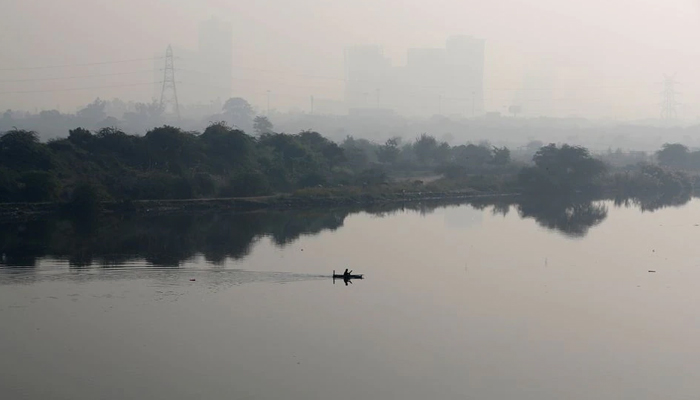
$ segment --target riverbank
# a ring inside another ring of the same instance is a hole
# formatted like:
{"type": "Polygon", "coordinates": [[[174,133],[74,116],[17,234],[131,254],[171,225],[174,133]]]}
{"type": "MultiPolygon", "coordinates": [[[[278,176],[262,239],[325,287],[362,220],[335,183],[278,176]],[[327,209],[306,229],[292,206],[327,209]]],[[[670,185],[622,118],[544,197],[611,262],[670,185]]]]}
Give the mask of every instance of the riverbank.
{"type": "MultiPolygon", "coordinates": [[[[9,203],[0,203],[0,222],[30,220],[48,216],[78,216],[91,210],[113,215],[160,215],[214,212],[244,212],[268,210],[278,211],[285,210],[320,209],[348,207],[363,207],[388,204],[481,198],[485,199],[518,195],[523,188],[509,176],[471,176],[460,179],[440,179],[428,183],[418,180],[368,186],[315,187],[298,190],[292,193],[253,197],[228,197],[181,199],[98,201],[94,192],[79,202],[9,203]]],[[[697,192],[697,178],[647,165],[642,171],[613,173],[597,184],[582,191],[567,192],[554,190],[550,187],[543,187],[536,191],[532,189],[522,191],[536,197],[552,197],[572,195],[601,198],[638,198],[651,203],[659,201],[665,203],[683,201],[697,192]]]]}
{"type": "MultiPolygon", "coordinates": [[[[103,213],[112,214],[165,215],[170,214],[206,212],[245,212],[267,210],[285,210],[344,207],[440,200],[451,200],[511,196],[515,193],[485,193],[470,189],[451,191],[390,191],[353,189],[349,190],[336,190],[312,189],[290,194],[283,194],[268,196],[240,198],[178,199],[164,200],[109,201],[100,203],[103,213]]],[[[0,222],[34,219],[64,213],[65,203],[8,203],[0,204],[0,222]]]]}

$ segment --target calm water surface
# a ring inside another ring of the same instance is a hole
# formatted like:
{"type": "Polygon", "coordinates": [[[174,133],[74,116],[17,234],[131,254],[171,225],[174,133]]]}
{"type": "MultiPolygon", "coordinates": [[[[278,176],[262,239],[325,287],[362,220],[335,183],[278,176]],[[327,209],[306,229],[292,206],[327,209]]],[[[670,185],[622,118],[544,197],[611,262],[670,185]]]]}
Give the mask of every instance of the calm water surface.
{"type": "Polygon", "coordinates": [[[700,398],[700,244],[700,201],[694,199],[685,205],[643,212],[638,207],[599,202],[539,212],[522,205],[472,206],[350,213],[324,212],[234,217],[192,217],[104,223],[85,227],[62,222],[4,225],[0,243],[5,251],[0,268],[0,397],[10,399],[493,399],[692,399],[700,398]],[[347,286],[328,277],[346,266],[367,278],[347,286]]]}

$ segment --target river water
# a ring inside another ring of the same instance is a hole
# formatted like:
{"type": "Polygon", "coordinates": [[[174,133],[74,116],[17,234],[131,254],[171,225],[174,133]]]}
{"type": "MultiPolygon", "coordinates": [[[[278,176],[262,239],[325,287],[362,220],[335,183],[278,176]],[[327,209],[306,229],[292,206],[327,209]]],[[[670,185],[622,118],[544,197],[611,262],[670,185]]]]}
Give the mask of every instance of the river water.
{"type": "Polygon", "coordinates": [[[429,399],[696,399],[700,394],[700,312],[700,245],[700,200],[670,207],[620,202],[455,204],[376,209],[112,219],[89,223],[54,220],[1,225],[0,234],[0,397],[4,399],[429,399]],[[348,267],[366,279],[334,283],[329,274],[348,267]]]}

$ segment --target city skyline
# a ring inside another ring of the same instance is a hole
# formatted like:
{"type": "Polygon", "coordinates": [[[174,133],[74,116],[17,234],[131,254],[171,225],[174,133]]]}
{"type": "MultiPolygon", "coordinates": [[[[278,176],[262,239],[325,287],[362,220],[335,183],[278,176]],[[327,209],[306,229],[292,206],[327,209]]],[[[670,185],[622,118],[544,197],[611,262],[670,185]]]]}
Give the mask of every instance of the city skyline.
{"type": "MultiPolygon", "coordinates": [[[[512,103],[522,103],[523,116],[537,116],[636,119],[660,117],[664,74],[676,75],[679,84],[678,117],[693,120],[700,114],[700,84],[692,71],[700,61],[700,51],[693,43],[699,35],[700,7],[692,0],[674,0],[661,4],[648,1],[617,0],[609,3],[599,0],[563,7],[553,0],[538,0],[525,4],[511,0],[499,0],[486,4],[469,1],[443,0],[436,6],[424,4],[398,9],[387,0],[378,0],[369,8],[344,0],[329,5],[307,0],[295,5],[269,0],[247,6],[208,0],[197,2],[182,0],[166,4],[149,0],[136,3],[129,0],[117,6],[99,6],[85,0],[70,0],[60,7],[34,8],[20,2],[9,4],[2,42],[5,56],[0,67],[0,107],[25,110],[56,109],[69,113],[97,98],[150,101],[158,78],[153,57],[162,57],[167,44],[173,45],[181,92],[198,80],[184,73],[198,57],[184,50],[197,49],[199,22],[214,16],[232,24],[232,95],[243,97],[258,107],[267,108],[268,98],[272,109],[310,111],[312,96],[316,112],[338,112],[338,101],[345,99],[343,49],[354,44],[380,44],[392,65],[406,65],[409,48],[441,48],[449,35],[469,35],[485,39],[488,44],[484,59],[484,111],[507,113],[512,103]],[[532,84],[543,71],[552,72],[543,85],[532,84]],[[330,17],[313,19],[308,10],[330,17]]],[[[438,111],[446,105],[437,95],[427,107],[438,111]]]]}
{"type": "Polygon", "coordinates": [[[406,63],[402,65],[395,65],[384,54],[380,46],[353,46],[346,49],[345,54],[346,73],[345,88],[345,100],[348,110],[373,108],[390,110],[403,115],[428,116],[437,114],[473,117],[484,113],[484,40],[464,35],[448,37],[444,47],[408,48],[406,54],[406,63]]]}

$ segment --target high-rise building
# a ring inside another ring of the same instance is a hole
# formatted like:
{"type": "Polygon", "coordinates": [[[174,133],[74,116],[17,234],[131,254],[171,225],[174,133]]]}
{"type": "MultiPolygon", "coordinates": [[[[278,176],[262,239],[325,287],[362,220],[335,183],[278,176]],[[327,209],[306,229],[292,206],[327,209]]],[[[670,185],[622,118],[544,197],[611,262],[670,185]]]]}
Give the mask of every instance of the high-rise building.
{"type": "Polygon", "coordinates": [[[403,114],[424,116],[437,114],[471,116],[484,114],[484,57],[485,45],[484,40],[466,36],[453,36],[448,39],[445,48],[416,48],[408,50],[406,66],[394,67],[378,46],[354,47],[346,50],[346,103],[350,109],[359,107],[388,108],[403,114]]]}
{"type": "Polygon", "coordinates": [[[199,24],[199,37],[198,46],[201,73],[202,71],[205,75],[202,80],[202,85],[208,86],[208,101],[217,100],[224,102],[231,96],[232,90],[233,68],[233,34],[231,24],[212,18],[199,24]]]}
{"type": "Polygon", "coordinates": [[[454,36],[448,39],[446,49],[447,54],[444,72],[446,89],[449,95],[466,100],[465,104],[461,105],[462,113],[469,116],[484,114],[484,79],[485,57],[485,40],[467,36],[454,36]]]}
{"type": "Polygon", "coordinates": [[[348,109],[359,108],[378,108],[382,89],[385,88],[391,72],[391,61],[385,56],[381,47],[367,45],[369,46],[355,46],[346,49],[345,53],[346,75],[345,98],[348,109]],[[379,102],[376,98],[380,98],[379,102]]]}

